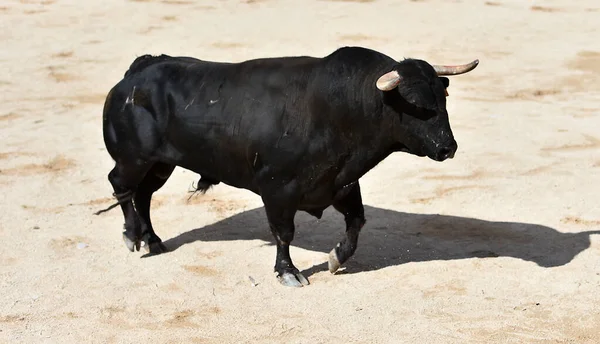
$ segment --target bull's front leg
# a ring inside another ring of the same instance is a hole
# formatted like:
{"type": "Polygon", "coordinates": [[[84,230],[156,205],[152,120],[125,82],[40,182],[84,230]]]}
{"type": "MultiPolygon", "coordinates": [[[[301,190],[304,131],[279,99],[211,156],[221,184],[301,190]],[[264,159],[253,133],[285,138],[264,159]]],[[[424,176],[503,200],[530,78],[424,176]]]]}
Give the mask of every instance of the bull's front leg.
{"type": "Polygon", "coordinates": [[[356,250],[360,231],[366,222],[359,183],[356,182],[349,193],[342,198],[333,203],[335,209],[344,215],[346,226],[346,237],[330,252],[328,266],[330,272],[335,273],[340,267],[344,263],[353,255],[356,250]]]}
{"type": "Polygon", "coordinates": [[[276,260],[274,270],[277,274],[277,278],[282,285],[293,287],[301,287],[309,284],[308,280],[304,277],[294,265],[290,256],[289,247],[293,239],[295,230],[294,217],[297,210],[290,206],[286,206],[284,203],[272,201],[265,201],[265,208],[270,228],[276,242],[277,248],[276,260]]]}

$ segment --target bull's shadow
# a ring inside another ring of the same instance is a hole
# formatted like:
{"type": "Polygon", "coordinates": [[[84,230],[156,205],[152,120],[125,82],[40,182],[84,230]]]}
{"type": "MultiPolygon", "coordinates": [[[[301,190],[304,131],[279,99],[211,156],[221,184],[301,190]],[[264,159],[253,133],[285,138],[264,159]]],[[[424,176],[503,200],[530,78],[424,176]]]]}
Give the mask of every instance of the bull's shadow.
{"type": "MultiPolygon", "coordinates": [[[[429,215],[405,213],[386,209],[365,206],[366,224],[361,233],[357,250],[354,256],[344,264],[346,273],[368,271],[410,262],[462,259],[476,257],[511,257],[533,262],[542,267],[554,267],[567,264],[577,255],[590,246],[590,234],[600,234],[600,230],[575,233],[562,233],[552,228],[534,224],[511,222],[493,222],[470,218],[440,215],[429,215]]],[[[263,240],[274,246],[274,240],[268,228],[264,208],[260,207],[233,216],[216,223],[181,234],[164,242],[170,252],[194,241],[263,240]]],[[[310,250],[328,253],[344,235],[345,227],[343,216],[329,207],[320,221],[303,212],[298,212],[296,219],[296,234],[292,245],[310,250]]],[[[303,271],[307,277],[318,271],[327,270],[327,262],[303,271]]]]}

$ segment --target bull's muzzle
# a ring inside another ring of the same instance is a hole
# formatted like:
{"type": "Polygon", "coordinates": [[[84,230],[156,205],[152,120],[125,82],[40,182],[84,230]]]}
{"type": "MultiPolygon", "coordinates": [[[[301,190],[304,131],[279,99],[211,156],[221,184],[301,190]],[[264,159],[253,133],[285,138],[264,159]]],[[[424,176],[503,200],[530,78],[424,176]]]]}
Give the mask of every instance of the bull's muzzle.
{"type": "Polygon", "coordinates": [[[458,147],[456,142],[454,140],[452,143],[448,145],[440,146],[436,153],[435,154],[434,160],[438,161],[442,161],[453,158],[456,152],[458,147]]]}

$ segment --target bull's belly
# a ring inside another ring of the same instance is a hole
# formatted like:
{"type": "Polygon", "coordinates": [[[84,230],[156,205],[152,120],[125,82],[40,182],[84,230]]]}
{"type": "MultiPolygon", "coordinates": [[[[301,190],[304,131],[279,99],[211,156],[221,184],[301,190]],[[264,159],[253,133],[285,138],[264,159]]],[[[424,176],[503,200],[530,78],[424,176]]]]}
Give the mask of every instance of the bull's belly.
{"type": "MultiPolygon", "coordinates": [[[[215,145],[208,141],[201,141],[196,139],[193,145],[188,143],[192,140],[186,140],[187,145],[177,145],[170,142],[162,147],[161,154],[166,162],[178,166],[227,185],[234,187],[248,190],[260,196],[262,187],[269,185],[274,175],[264,172],[267,166],[261,166],[258,171],[254,171],[251,157],[246,157],[246,149],[239,149],[240,145],[215,145]]],[[[344,196],[350,189],[349,187],[339,188],[334,185],[339,172],[332,173],[331,169],[316,172],[312,167],[304,171],[300,168],[287,169],[271,168],[271,172],[276,174],[277,179],[294,180],[297,186],[294,191],[296,195],[288,195],[292,198],[299,197],[298,210],[315,210],[324,209],[330,206],[338,199],[344,196]]],[[[290,158],[289,166],[298,166],[297,162],[290,158]]]]}
{"type": "Polygon", "coordinates": [[[253,172],[249,170],[248,165],[245,158],[229,154],[225,150],[218,151],[218,155],[213,154],[218,150],[202,149],[204,150],[194,150],[190,149],[182,150],[178,149],[172,145],[167,145],[163,146],[159,155],[159,160],[180,167],[216,181],[226,184],[233,187],[247,189],[258,194],[258,189],[253,172]]]}
{"type": "MultiPolygon", "coordinates": [[[[257,180],[252,172],[237,164],[229,160],[225,166],[221,163],[213,163],[203,162],[202,159],[193,159],[188,156],[177,161],[174,164],[180,167],[196,173],[202,176],[211,178],[229,186],[247,190],[261,196],[260,181],[257,180]]],[[[316,212],[321,212],[335,203],[339,199],[343,197],[350,191],[349,187],[338,190],[333,187],[333,182],[329,183],[324,183],[316,187],[312,186],[310,190],[307,190],[308,185],[302,183],[302,181],[298,181],[300,186],[297,192],[300,193],[300,201],[296,209],[311,213],[316,212]]]]}
{"type": "Polygon", "coordinates": [[[332,205],[335,201],[335,196],[336,192],[330,183],[325,183],[309,191],[302,190],[302,197],[299,206],[299,210],[305,210],[324,209],[332,205]]]}

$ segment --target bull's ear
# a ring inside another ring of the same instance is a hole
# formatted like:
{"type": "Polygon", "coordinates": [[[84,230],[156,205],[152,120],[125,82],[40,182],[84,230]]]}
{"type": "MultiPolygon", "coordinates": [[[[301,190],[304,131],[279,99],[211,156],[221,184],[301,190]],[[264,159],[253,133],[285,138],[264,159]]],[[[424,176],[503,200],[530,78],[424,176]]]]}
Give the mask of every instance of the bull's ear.
{"type": "Polygon", "coordinates": [[[439,78],[442,83],[444,87],[444,88],[448,88],[449,86],[449,78],[445,77],[439,77],[439,78]]]}
{"type": "Polygon", "coordinates": [[[449,79],[446,77],[439,77],[439,78],[443,85],[445,90],[445,95],[448,96],[449,96],[447,89],[449,86],[449,79]]]}
{"type": "Polygon", "coordinates": [[[389,91],[397,87],[401,80],[401,77],[397,71],[391,71],[379,77],[376,83],[376,86],[379,90],[384,91],[389,91]]]}

